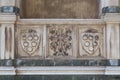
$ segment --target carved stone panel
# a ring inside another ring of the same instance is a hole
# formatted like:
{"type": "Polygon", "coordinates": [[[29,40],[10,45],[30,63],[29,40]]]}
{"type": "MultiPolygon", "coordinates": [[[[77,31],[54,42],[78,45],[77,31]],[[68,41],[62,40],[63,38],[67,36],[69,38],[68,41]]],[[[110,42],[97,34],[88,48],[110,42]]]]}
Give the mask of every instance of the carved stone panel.
{"type": "Polygon", "coordinates": [[[47,40],[48,38],[47,42],[48,40],[48,48],[47,57],[51,58],[49,57],[55,57],[55,58],[59,57],[66,58],[64,57],[69,57],[73,56],[73,31],[74,31],[71,25],[47,25],[48,30],[47,34],[48,32],[47,40]]]}
{"type": "Polygon", "coordinates": [[[99,26],[95,27],[96,26],[92,27],[88,26],[90,27],[80,27],[79,30],[79,53],[80,57],[90,57],[88,58],[93,57],[104,57],[105,56],[104,49],[105,48],[104,43],[104,28],[102,27],[97,27],[99,26]]]}
{"type": "Polygon", "coordinates": [[[19,25],[17,29],[17,36],[16,36],[18,40],[19,41],[16,41],[18,46],[17,47],[17,51],[18,55],[16,56],[21,57],[29,57],[27,58],[32,57],[38,57],[42,56],[43,52],[42,54],[42,27],[38,26],[30,26],[28,25],[24,26],[20,25],[22,26],[19,25]]]}

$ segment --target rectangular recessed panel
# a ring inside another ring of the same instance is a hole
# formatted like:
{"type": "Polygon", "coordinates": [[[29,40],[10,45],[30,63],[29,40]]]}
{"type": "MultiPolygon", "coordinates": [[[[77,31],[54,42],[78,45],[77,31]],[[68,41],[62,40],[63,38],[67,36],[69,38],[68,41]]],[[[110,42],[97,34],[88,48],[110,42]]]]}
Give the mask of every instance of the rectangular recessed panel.
{"type": "Polygon", "coordinates": [[[105,58],[106,57],[105,48],[105,35],[104,31],[105,29],[103,25],[99,26],[100,25],[82,25],[84,26],[80,26],[79,29],[79,55],[77,55],[81,58],[87,58],[85,59],[94,58],[105,58]]]}
{"type": "Polygon", "coordinates": [[[42,36],[43,32],[42,33],[43,29],[42,26],[44,25],[18,25],[16,35],[16,41],[17,47],[16,54],[17,52],[17,57],[23,57],[21,58],[28,57],[26,58],[35,57],[42,57],[43,53],[42,42],[43,39],[42,38],[43,34],[42,36]]]}
{"type": "Polygon", "coordinates": [[[72,59],[73,55],[73,37],[74,27],[73,29],[72,25],[60,25],[54,24],[52,25],[47,25],[47,42],[48,40],[47,44],[47,48],[48,46],[46,57],[49,58],[53,58],[51,57],[58,58],[70,58],[71,57],[72,59]]]}
{"type": "Polygon", "coordinates": [[[83,19],[90,18],[98,18],[99,14],[99,6],[100,2],[99,1],[101,0],[21,0],[21,10],[20,8],[21,16],[20,14],[21,18],[85,18],[83,19]]]}

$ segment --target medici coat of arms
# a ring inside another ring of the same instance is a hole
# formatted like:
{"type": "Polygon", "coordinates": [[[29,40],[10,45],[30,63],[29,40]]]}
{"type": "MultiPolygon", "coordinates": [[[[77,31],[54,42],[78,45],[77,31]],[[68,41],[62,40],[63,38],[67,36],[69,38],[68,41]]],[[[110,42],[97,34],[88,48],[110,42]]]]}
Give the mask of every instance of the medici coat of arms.
{"type": "Polygon", "coordinates": [[[35,30],[33,29],[30,29],[26,30],[22,30],[21,33],[21,39],[20,37],[21,41],[20,39],[22,47],[24,51],[25,52],[29,55],[35,54],[33,53],[38,49],[40,42],[40,34],[37,34],[39,33],[35,30]]]}

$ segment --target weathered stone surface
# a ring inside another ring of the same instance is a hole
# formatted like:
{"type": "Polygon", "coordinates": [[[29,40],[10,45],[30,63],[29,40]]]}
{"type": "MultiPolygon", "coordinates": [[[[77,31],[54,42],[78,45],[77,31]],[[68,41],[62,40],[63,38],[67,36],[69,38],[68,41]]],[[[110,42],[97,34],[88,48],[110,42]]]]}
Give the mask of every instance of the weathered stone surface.
{"type": "Polygon", "coordinates": [[[51,76],[47,75],[49,76],[44,76],[44,79],[42,80],[72,80],[72,76],[67,76],[63,75],[57,76],[58,75],[54,76],[56,75],[51,76]]]}
{"type": "Polygon", "coordinates": [[[15,80],[44,80],[43,76],[36,76],[30,75],[28,76],[17,76],[16,75],[15,80]]]}
{"type": "Polygon", "coordinates": [[[26,59],[28,60],[24,59],[18,59],[16,60],[15,61],[15,65],[18,66],[44,66],[44,64],[43,60],[30,60],[26,59]]]}
{"type": "Polygon", "coordinates": [[[0,76],[0,80],[16,80],[14,78],[16,77],[12,76],[6,75],[8,76],[0,76]]]}
{"type": "Polygon", "coordinates": [[[108,61],[104,60],[73,60],[73,66],[106,66],[107,65],[106,62],[108,61]]]}
{"type": "Polygon", "coordinates": [[[102,9],[102,13],[120,13],[120,7],[118,6],[107,6],[109,7],[105,7],[102,9]]]}
{"type": "MultiPolygon", "coordinates": [[[[90,76],[91,75],[87,76],[89,75],[75,75],[77,76],[73,75],[65,75],[67,76],[63,75],[50,75],[44,76],[46,75],[42,76],[35,76],[29,75],[31,76],[16,76],[16,80],[120,80],[120,76],[105,76],[101,75],[103,76],[98,75],[94,75],[90,76]]],[[[3,80],[4,80],[4,79],[3,78],[3,80]]]]}
{"type": "MultiPolygon", "coordinates": [[[[56,60],[58,59],[44,60],[45,59],[41,60],[27,59],[18,59],[16,60],[15,61],[15,65],[18,66],[112,66],[114,65],[110,65],[109,60],[71,60],[73,59],[69,60],[58,60],[60,59],[56,60]]],[[[115,66],[120,66],[118,65],[117,65],[115,66]]]]}
{"type": "Polygon", "coordinates": [[[6,60],[0,60],[0,66],[14,66],[14,60],[8,60],[10,59],[6,60]]]}
{"type": "Polygon", "coordinates": [[[12,13],[19,14],[20,9],[18,7],[12,6],[3,6],[1,7],[0,8],[0,12],[3,13],[12,13]]]}
{"type": "Polygon", "coordinates": [[[76,1],[72,0],[48,0],[50,1],[46,0],[36,0],[38,1],[30,0],[21,0],[21,18],[85,18],[83,19],[90,18],[98,18],[99,14],[99,1],[101,0],[74,0],[76,1]]]}

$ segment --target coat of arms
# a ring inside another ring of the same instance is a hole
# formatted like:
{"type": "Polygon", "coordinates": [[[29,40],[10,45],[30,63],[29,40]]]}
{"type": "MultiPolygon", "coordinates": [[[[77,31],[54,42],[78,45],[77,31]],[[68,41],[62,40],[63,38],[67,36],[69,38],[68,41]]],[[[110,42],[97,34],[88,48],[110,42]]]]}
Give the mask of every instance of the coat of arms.
{"type": "Polygon", "coordinates": [[[101,44],[101,39],[100,41],[101,37],[100,39],[101,35],[102,34],[98,33],[98,31],[94,29],[90,29],[86,31],[81,34],[82,39],[81,37],[82,41],[81,39],[82,42],[81,45],[82,43],[82,49],[83,47],[84,51],[90,55],[92,55],[99,49],[101,44]]]}
{"type": "Polygon", "coordinates": [[[28,29],[30,30],[22,30],[21,33],[21,44],[23,49],[28,55],[32,55],[38,48],[40,43],[40,33],[39,35],[37,31],[33,29],[28,29]]]}

